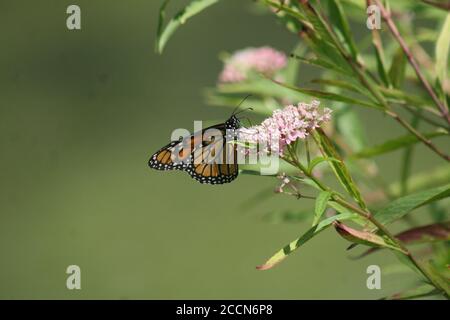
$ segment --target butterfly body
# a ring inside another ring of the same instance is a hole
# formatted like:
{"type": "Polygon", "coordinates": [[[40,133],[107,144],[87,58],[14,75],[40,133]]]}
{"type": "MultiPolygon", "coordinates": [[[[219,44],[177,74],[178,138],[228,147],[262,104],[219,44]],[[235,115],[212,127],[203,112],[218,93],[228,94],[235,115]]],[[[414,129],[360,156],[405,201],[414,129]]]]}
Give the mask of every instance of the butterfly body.
{"type": "Polygon", "coordinates": [[[221,184],[228,183],[234,180],[238,175],[237,153],[235,144],[230,144],[230,141],[235,140],[236,136],[235,132],[240,126],[240,120],[233,114],[226,122],[209,127],[186,137],[181,137],[178,141],[173,141],[153,154],[148,163],[151,168],[159,170],[177,170],[186,171],[192,178],[201,183],[206,184],[221,184]]]}

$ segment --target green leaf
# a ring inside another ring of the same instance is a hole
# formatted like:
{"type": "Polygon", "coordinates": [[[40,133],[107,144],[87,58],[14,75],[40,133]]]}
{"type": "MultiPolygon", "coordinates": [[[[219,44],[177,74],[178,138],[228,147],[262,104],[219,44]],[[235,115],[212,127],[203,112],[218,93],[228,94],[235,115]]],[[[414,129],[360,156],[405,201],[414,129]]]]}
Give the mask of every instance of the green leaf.
{"type": "Polygon", "coordinates": [[[393,252],[398,260],[404,265],[408,267],[411,270],[416,273],[417,276],[423,281],[428,281],[421,272],[413,261],[406,255],[402,253],[397,251],[393,251],[393,252]]]}
{"type": "MultiPolygon", "coordinates": [[[[405,135],[385,142],[379,145],[374,146],[364,149],[357,153],[351,156],[354,158],[368,158],[397,150],[403,148],[410,146],[419,142],[418,138],[414,135],[405,135]]],[[[444,135],[448,135],[449,133],[443,129],[436,130],[438,131],[422,134],[428,139],[444,135]]]]}
{"type": "Polygon", "coordinates": [[[357,60],[358,51],[356,45],[352,36],[352,33],[348,21],[341,3],[339,0],[329,0],[328,3],[330,20],[334,26],[336,26],[338,30],[342,35],[350,51],[353,58],[357,60]]]}
{"type": "Polygon", "coordinates": [[[426,106],[430,104],[430,101],[419,96],[414,95],[409,92],[404,92],[404,91],[392,88],[386,88],[378,85],[377,89],[379,89],[387,98],[391,98],[397,100],[400,102],[411,104],[415,106],[416,107],[422,107],[426,106]]]}
{"type": "Polygon", "coordinates": [[[442,28],[442,30],[436,43],[435,53],[436,59],[436,65],[435,65],[437,77],[442,86],[447,80],[448,64],[448,59],[450,44],[450,13],[448,13],[442,28]]]}
{"type": "Polygon", "coordinates": [[[385,225],[401,218],[408,213],[413,210],[430,203],[450,196],[450,184],[447,185],[418,192],[397,199],[393,201],[383,208],[375,213],[375,217],[380,223],[385,225]]]}
{"type": "Polygon", "coordinates": [[[165,9],[169,1],[170,0],[166,0],[163,4],[160,9],[159,21],[158,26],[156,42],[156,49],[157,53],[161,54],[166,44],[175,31],[190,18],[199,13],[208,7],[218,2],[220,0],[193,0],[182,10],[177,13],[167,24],[165,28],[163,27],[165,16],[165,9]]]}
{"type": "Polygon", "coordinates": [[[403,83],[405,78],[406,64],[407,59],[401,47],[399,47],[394,55],[389,71],[389,77],[392,84],[394,88],[399,88],[401,87],[403,83]]]}
{"type": "Polygon", "coordinates": [[[424,284],[415,288],[411,289],[401,292],[382,298],[382,300],[403,300],[419,298],[431,296],[439,294],[439,290],[428,284],[424,284]]]}
{"type": "MultiPolygon", "coordinates": [[[[330,162],[330,165],[334,172],[337,178],[341,184],[345,189],[358,203],[362,208],[366,208],[366,206],[359,191],[354,182],[347,168],[342,160],[339,162],[330,162]]],[[[332,143],[326,135],[320,128],[313,133],[313,136],[321,151],[323,155],[329,158],[334,158],[340,160],[340,156],[335,149],[332,143]]]]}
{"type": "Polygon", "coordinates": [[[320,59],[332,64],[337,67],[345,70],[351,73],[352,71],[346,60],[342,55],[340,51],[341,47],[337,47],[337,44],[340,44],[339,40],[335,41],[334,33],[330,29],[327,23],[317,10],[312,7],[311,3],[307,2],[300,2],[298,7],[301,7],[301,11],[312,26],[307,28],[307,30],[300,33],[303,41],[307,43],[310,48],[316,55],[320,59]]]}
{"type": "MultiPolygon", "coordinates": [[[[406,147],[403,151],[401,169],[400,174],[401,196],[408,194],[408,188],[407,181],[411,171],[412,157],[414,149],[414,145],[406,147]]],[[[420,122],[420,118],[421,110],[417,113],[419,114],[414,114],[411,121],[411,126],[417,130],[419,126],[420,122]]]]}
{"type": "Polygon", "coordinates": [[[366,95],[367,94],[366,90],[362,87],[358,85],[358,86],[347,81],[334,79],[314,79],[310,81],[313,83],[317,83],[327,85],[354,92],[354,93],[366,95]]]}
{"type": "Polygon", "coordinates": [[[349,227],[341,223],[335,221],[333,224],[336,230],[342,237],[351,242],[371,246],[379,247],[383,247],[395,250],[400,252],[405,253],[402,249],[393,244],[390,243],[382,237],[376,234],[370,232],[357,230],[349,227]]]}
{"type": "Polygon", "coordinates": [[[372,40],[375,50],[375,56],[377,64],[377,68],[379,76],[382,81],[386,87],[390,87],[390,80],[387,73],[387,69],[384,54],[384,52],[380,36],[377,30],[373,29],[375,30],[372,30],[372,40]]]}
{"type": "Polygon", "coordinates": [[[345,214],[341,214],[330,217],[325,219],[315,226],[311,228],[299,238],[293,241],[280,250],[269,259],[263,264],[257,267],[258,270],[266,270],[270,269],[285,259],[289,255],[301,246],[307,242],[319,233],[327,228],[335,221],[341,221],[350,219],[355,218],[356,214],[349,213],[345,214]]]}
{"type": "Polygon", "coordinates": [[[313,222],[313,226],[317,224],[320,220],[323,214],[332,195],[332,193],[327,191],[321,191],[318,195],[315,201],[315,212],[313,222]]]}
{"type": "Polygon", "coordinates": [[[291,57],[296,59],[304,63],[315,66],[320,67],[324,69],[330,70],[343,74],[343,75],[352,76],[352,74],[347,70],[326,60],[318,58],[305,58],[291,53],[291,57]]]}
{"type": "Polygon", "coordinates": [[[303,94],[327,100],[344,102],[349,104],[358,105],[370,108],[381,109],[381,107],[375,104],[365,101],[353,98],[339,94],[330,92],[326,92],[318,90],[312,89],[302,88],[282,83],[278,81],[272,80],[275,83],[281,86],[303,94]]]}
{"type": "Polygon", "coordinates": [[[158,47],[158,42],[162,35],[164,30],[164,22],[166,14],[165,10],[170,0],[165,0],[161,6],[159,11],[159,15],[157,31],[156,39],[155,44],[155,48],[157,52],[159,52],[158,47]]]}
{"type": "Polygon", "coordinates": [[[304,25],[309,28],[312,28],[312,26],[306,18],[304,14],[303,13],[293,9],[279,1],[267,0],[261,0],[265,3],[273,8],[284,12],[290,16],[291,16],[297,19],[304,25]]]}
{"type": "Polygon", "coordinates": [[[311,173],[312,173],[313,169],[319,164],[323,162],[329,161],[333,161],[340,162],[340,160],[334,158],[322,157],[315,157],[311,162],[308,168],[308,172],[311,173]]]}
{"type": "Polygon", "coordinates": [[[347,208],[346,208],[334,201],[329,201],[328,203],[330,207],[331,207],[337,212],[341,214],[355,214],[355,215],[351,220],[356,223],[366,228],[373,225],[366,219],[359,215],[355,212],[347,208]]]}
{"type": "Polygon", "coordinates": [[[446,296],[449,297],[450,295],[450,285],[448,269],[448,261],[447,259],[447,263],[443,268],[445,270],[444,273],[440,272],[443,271],[443,270],[438,270],[437,265],[436,267],[435,261],[431,260],[430,260],[426,263],[425,264],[425,268],[433,283],[435,284],[446,293],[446,296]]]}

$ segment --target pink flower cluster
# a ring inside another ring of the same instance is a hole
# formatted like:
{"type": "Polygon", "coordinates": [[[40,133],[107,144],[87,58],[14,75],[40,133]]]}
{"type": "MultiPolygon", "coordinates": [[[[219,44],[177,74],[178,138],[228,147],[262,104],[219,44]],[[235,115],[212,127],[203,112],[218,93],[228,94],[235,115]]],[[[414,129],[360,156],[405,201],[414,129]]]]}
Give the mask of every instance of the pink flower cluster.
{"type": "Polygon", "coordinates": [[[289,105],[282,109],[278,109],[273,112],[273,115],[265,120],[259,125],[248,128],[240,128],[238,134],[238,140],[242,141],[251,146],[255,151],[257,146],[259,152],[270,153],[275,153],[279,155],[283,155],[283,151],[285,146],[290,144],[298,139],[304,139],[315,129],[325,122],[331,121],[331,109],[325,107],[321,114],[318,109],[320,102],[314,99],[310,104],[304,103],[298,103],[297,106],[289,105]]]}
{"type": "Polygon", "coordinates": [[[266,47],[254,48],[249,48],[235,52],[226,62],[224,68],[219,77],[219,82],[224,83],[232,83],[244,81],[247,79],[249,72],[254,71],[261,73],[267,76],[273,76],[278,71],[286,66],[287,62],[287,58],[285,54],[270,47],[264,46],[266,47]]]}

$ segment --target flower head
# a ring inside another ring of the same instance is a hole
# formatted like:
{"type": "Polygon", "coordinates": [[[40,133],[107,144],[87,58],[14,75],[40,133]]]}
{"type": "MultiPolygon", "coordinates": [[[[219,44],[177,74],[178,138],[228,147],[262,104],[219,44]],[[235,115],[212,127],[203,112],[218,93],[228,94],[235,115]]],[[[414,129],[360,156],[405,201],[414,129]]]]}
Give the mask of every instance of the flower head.
{"type": "Polygon", "coordinates": [[[278,71],[286,66],[287,62],[287,58],[285,54],[270,47],[264,46],[266,47],[254,48],[247,48],[236,52],[227,60],[223,69],[219,77],[219,82],[224,83],[231,83],[244,81],[247,79],[249,72],[254,71],[261,73],[267,76],[273,76],[278,71]]]}
{"type": "Polygon", "coordinates": [[[290,144],[298,139],[304,139],[315,129],[325,122],[330,121],[331,117],[331,109],[325,108],[321,114],[318,108],[320,102],[314,99],[310,104],[304,103],[299,103],[296,105],[288,105],[282,109],[278,109],[273,112],[272,116],[266,119],[259,125],[248,128],[241,128],[238,133],[238,139],[242,141],[248,142],[249,145],[258,146],[259,152],[272,153],[283,155],[283,151],[285,146],[290,144]]]}

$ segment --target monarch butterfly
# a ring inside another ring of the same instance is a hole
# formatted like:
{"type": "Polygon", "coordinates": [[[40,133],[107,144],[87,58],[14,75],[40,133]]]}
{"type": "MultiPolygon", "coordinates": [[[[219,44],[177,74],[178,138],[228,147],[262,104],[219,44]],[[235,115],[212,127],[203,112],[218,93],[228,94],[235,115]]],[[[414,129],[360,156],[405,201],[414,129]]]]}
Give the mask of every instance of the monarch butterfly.
{"type": "MultiPolygon", "coordinates": [[[[211,126],[186,137],[181,137],[177,140],[170,143],[159,150],[151,156],[148,163],[151,168],[159,170],[179,170],[186,171],[192,178],[201,183],[206,184],[222,184],[232,182],[238,175],[237,150],[237,144],[231,142],[236,141],[236,130],[241,127],[240,120],[236,117],[237,113],[233,112],[229,119],[222,123],[211,126]]],[[[241,105],[239,104],[235,110],[241,105]]]]}

